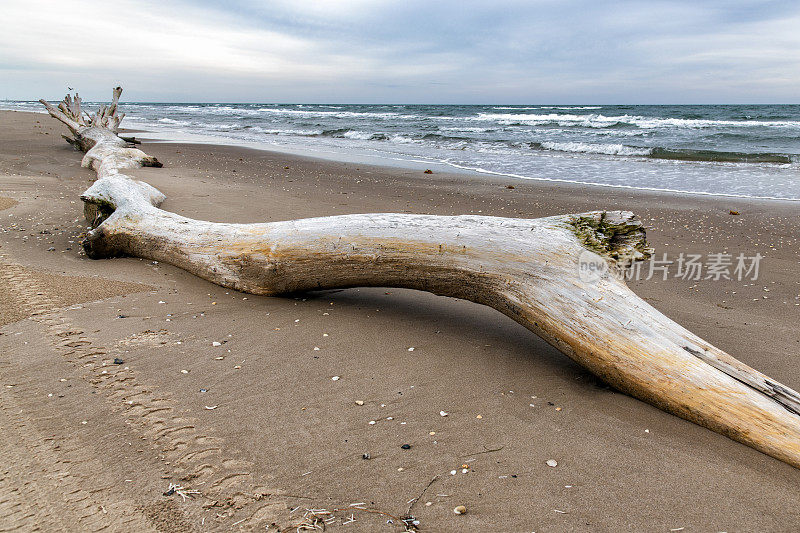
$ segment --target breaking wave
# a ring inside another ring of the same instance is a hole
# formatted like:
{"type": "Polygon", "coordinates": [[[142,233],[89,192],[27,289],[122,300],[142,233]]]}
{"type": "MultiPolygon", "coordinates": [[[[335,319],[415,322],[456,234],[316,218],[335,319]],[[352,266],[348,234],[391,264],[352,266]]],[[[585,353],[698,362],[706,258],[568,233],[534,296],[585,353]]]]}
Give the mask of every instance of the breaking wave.
{"type": "Polygon", "coordinates": [[[564,152],[646,157],[654,159],[702,162],[731,163],[764,163],[787,164],[798,162],[798,156],[792,154],[728,152],[722,151],[629,146],[622,144],[600,144],[576,142],[533,142],[529,145],[534,149],[564,152]]]}
{"type": "Polygon", "coordinates": [[[691,128],[695,129],[725,127],[746,128],[760,127],[767,128],[783,128],[800,129],[800,121],[786,120],[773,121],[765,120],[721,120],[648,117],[633,115],[607,116],[600,114],[589,114],[585,115],[552,113],[542,114],[479,113],[475,118],[477,120],[498,122],[502,124],[516,124],[539,125],[554,124],[562,126],[577,126],[593,128],[604,128],[624,126],[653,129],[658,128],[691,128]]]}

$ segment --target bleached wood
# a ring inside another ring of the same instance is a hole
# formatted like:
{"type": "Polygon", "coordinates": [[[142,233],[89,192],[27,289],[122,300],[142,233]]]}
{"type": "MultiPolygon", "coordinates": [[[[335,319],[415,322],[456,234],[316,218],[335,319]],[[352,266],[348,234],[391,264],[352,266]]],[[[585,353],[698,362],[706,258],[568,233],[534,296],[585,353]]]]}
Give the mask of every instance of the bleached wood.
{"type": "MultiPolygon", "coordinates": [[[[216,223],[190,219],[158,208],[165,196],[151,186],[118,171],[147,162],[145,153],[131,148],[108,129],[95,127],[79,130],[81,138],[93,142],[83,160],[98,171],[98,180],[81,196],[91,226],[83,247],[91,258],[130,255],[173,264],[221,286],[256,294],[277,295],[300,291],[365,286],[405,287],[475,301],[504,313],[619,390],[769,454],[796,467],[800,467],[800,395],[697,337],[639,298],[612,272],[646,254],[644,230],[631,212],[599,212],[534,219],[520,219],[467,215],[455,217],[388,213],[362,214],[251,224],[216,223]],[[610,267],[596,277],[579,275],[579,264],[588,260],[610,267]]],[[[70,116],[50,113],[62,122],[70,116]]]]}
{"type": "Polygon", "coordinates": [[[43,99],[39,100],[53,117],[65,124],[70,130],[73,135],[73,139],[66,138],[72,144],[83,151],[87,151],[100,141],[121,146],[126,146],[126,142],[117,136],[119,124],[126,114],[118,112],[118,102],[122,92],[122,87],[115,87],[112,92],[112,102],[107,106],[102,104],[96,113],[90,115],[82,109],[82,99],[76,94],[73,98],[69,93],[56,107],[43,99]]]}

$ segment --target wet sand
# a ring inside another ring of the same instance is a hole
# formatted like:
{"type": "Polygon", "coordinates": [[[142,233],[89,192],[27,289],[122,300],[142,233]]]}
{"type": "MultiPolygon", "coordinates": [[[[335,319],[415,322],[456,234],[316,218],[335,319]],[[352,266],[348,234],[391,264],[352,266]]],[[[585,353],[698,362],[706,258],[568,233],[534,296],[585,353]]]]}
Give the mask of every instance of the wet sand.
{"type": "MultiPolygon", "coordinates": [[[[80,156],[60,138],[61,126],[44,115],[0,111],[0,319],[0,427],[0,528],[53,529],[68,519],[85,529],[107,525],[122,530],[207,531],[297,524],[306,508],[331,509],[358,503],[385,514],[352,511],[354,522],[339,527],[355,531],[398,531],[398,518],[412,513],[425,531],[752,531],[792,531],[800,520],[799,471],[770,457],[614,391],[517,324],[493,310],[464,301],[390,288],[320,292],[292,298],[255,297],[217,287],[170,266],[129,258],[92,261],[81,254],[79,242],[85,228],[79,196],[95,175],[79,166],[80,156]],[[171,482],[202,493],[193,499],[163,495],[171,482]],[[466,505],[467,515],[454,515],[456,505],[466,505]]],[[[142,148],[165,163],[164,168],[132,171],[168,195],[163,208],[196,218],[233,222],[272,221],[303,217],[379,211],[535,217],[600,209],[629,209],[642,216],[656,254],[763,254],[758,281],[654,279],[630,283],[636,292],[665,314],[739,359],[794,388],[799,388],[800,204],[675,195],[348,164],[225,146],[146,143],[142,148]]]]}

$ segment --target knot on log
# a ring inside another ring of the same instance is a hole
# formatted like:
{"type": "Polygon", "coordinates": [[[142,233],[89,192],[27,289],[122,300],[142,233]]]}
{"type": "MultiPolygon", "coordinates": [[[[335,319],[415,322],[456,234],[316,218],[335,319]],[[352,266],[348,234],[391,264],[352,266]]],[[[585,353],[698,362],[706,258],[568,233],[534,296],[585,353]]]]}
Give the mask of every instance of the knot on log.
{"type": "Polygon", "coordinates": [[[639,218],[631,212],[625,211],[603,211],[570,216],[568,223],[574,233],[584,247],[601,256],[618,268],[625,268],[636,261],[644,260],[650,257],[652,250],[648,245],[646,238],[646,232],[639,218]]]}

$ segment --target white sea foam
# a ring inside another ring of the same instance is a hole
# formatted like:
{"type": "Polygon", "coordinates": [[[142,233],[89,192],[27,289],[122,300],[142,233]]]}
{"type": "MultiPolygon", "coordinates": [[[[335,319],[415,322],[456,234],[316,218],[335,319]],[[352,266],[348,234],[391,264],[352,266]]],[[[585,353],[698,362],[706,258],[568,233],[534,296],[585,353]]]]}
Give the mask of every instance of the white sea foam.
{"type": "Polygon", "coordinates": [[[570,110],[593,110],[602,109],[602,106],[542,106],[541,109],[549,109],[570,110]]]}
{"type": "Polygon", "coordinates": [[[396,134],[390,136],[389,140],[394,143],[407,144],[415,143],[419,143],[422,141],[403,135],[396,134]]]}
{"type": "Polygon", "coordinates": [[[532,125],[556,124],[561,126],[574,125],[596,128],[605,128],[620,124],[629,124],[636,127],[652,129],[663,128],[698,128],[731,127],[759,127],[800,128],[800,121],[711,120],[701,119],[659,118],[633,115],[607,116],[600,114],[589,114],[585,115],[552,113],[540,114],[483,113],[479,113],[473,120],[494,121],[504,124],[518,123],[532,125]]]}
{"type": "Polygon", "coordinates": [[[594,127],[599,128],[612,126],[625,121],[618,117],[607,117],[597,114],[583,115],[551,113],[545,114],[524,114],[502,113],[480,113],[472,119],[477,120],[495,122],[506,125],[514,124],[539,125],[552,124],[562,126],[575,126],[594,127]]]}
{"type": "Polygon", "coordinates": [[[621,144],[597,144],[577,142],[542,142],[541,147],[545,149],[565,152],[586,153],[628,156],[645,156],[651,154],[651,148],[646,148],[632,147],[621,144]]]}
{"type": "Polygon", "coordinates": [[[347,138],[353,139],[364,140],[368,140],[372,138],[374,134],[369,132],[351,130],[344,133],[343,136],[347,138]]]}
{"type": "Polygon", "coordinates": [[[259,108],[257,111],[276,114],[315,117],[348,118],[369,118],[392,119],[398,119],[421,118],[417,115],[405,115],[394,112],[364,112],[342,111],[307,110],[278,108],[259,108]]]}
{"type": "Polygon", "coordinates": [[[185,126],[190,124],[190,122],[176,120],[164,117],[159,119],[158,118],[158,122],[165,124],[178,125],[185,126]]]}
{"type": "Polygon", "coordinates": [[[199,123],[198,126],[208,129],[222,131],[239,130],[242,128],[234,124],[214,123],[199,123]]]}
{"type": "Polygon", "coordinates": [[[800,201],[800,198],[795,198],[777,195],[738,194],[734,193],[703,191],[679,188],[648,186],[640,186],[575,179],[553,178],[541,176],[533,176],[488,169],[478,166],[464,165],[441,159],[441,163],[460,169],[491,175],[512,177],[527,180],[576,184],[634,190],[643,190],[661,192],[708,196],[714,196],[740,198],[750,198],[770,200],[791,200],[800,201]]]}
{"type": "Polygon", "coordinates": [[[462,127],[439,127],[438,129],[441,131],[457,132],[474,133],[484,133],[493,131],[498,128],[471,127],[464,126],[462,127]]]}
{"type": "Polygon", "coordinates": [[[716,120],[694,119],[662,118],[642,117],[634,116],[628,118],[631,123],[643,128],[696,128],[733,127],[766,127],[796,129],[800,129],[800,121],[783,120],[779,121],[747,120],[716,120]]]}
{"type": "Polygon", "coordinates": [[[258,127],[260,126],[255,126],[249,129],[249,131],[271,135],[288,135],[311,136],[321,135],[324,131],[320,130],[289,129],[272,128],[274,129],[258,127]]]}

